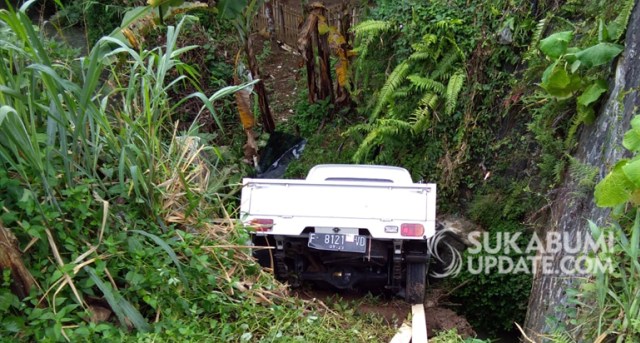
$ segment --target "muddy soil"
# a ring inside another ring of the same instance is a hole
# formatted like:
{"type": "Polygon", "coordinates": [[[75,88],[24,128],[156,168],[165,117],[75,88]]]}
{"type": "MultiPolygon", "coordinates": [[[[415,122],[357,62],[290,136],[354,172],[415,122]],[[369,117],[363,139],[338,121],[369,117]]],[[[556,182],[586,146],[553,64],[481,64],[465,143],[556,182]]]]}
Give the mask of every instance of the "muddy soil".
{"type": "MultiPolygon", "coordinates": [[[[294,290],[293,294],[301,299],[318,302],[321,306],[331,310],[336,310],[337,304],[351,303],[357,306],[356,313],[365,316],[369,315],[380,318],[387,325],[393,328],[399,328],[404,321],[410,321],[411,305],[398,297],[384,296],[372,296],[368,293],[363,291],[339,291],[323,290],[312,288],[307,288],[303,290],[294,290]]],[[[460,335],[465,338],[476,337],[476,333],[464,316],[459,315],[454,311],[441,305],[445,296],[443,290],[435,289],[428,292],[425,299],[426,324],[429,337],[435,336],[438,332],[451,330],[455,328],[460,335]]]]}

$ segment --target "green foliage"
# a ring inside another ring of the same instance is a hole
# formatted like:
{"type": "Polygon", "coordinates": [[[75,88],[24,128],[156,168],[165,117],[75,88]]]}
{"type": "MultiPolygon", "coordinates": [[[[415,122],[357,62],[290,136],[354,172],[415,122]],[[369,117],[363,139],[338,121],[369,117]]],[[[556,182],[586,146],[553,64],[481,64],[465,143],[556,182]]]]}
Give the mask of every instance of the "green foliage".
{"type": "MultiPolygon", "coordinates": [[[[380,90],[377,99],[370,112],[370,123],[358,125],[351,128],[347,134],[358,132],[366,134],[354,156],[354,162],[370,161],[370,152],[377,147],[386,146],[389,141],[401,142],[421,137],[426,132],[434,118],[453,115],[458,103],[458,98],[467,75],[461,67],[462,54],[453,37],[447,32],[450,27],[456,25],[456,20],[436,22],[433,26],[433,33],[425,34],[420,41],[412,45],[413,53],[395,67],[380,90]],[[421,99],[417,103],[409,99],[421,99]]],[[[358,26],[355,30],[359,36],[364,37],[372,32],[381,33],[393,26],[389,23],[366,21],[362,27],[358,26]]]]}
{"type": "Polygon", "coordinates": [[[639,204],[638,193],[640,190],[640,155],[637,154],[640,152],[640,116],[635,116],[631,122],[631,129],[625,135],[623,141],[623,146],[634,154],[634,158],[620,160],[612,169],[610,173],[596,185],[595,192],[595,198],[597,206],[612,207],[623,205],[630,201],[635,205],[639,204]]]}
{"type": "Polygon", "coordinates": [[[536,55],[535,51],[529,50],[526,57],[530,64],[527,73],[532,73],[529,77],[536,78],[534,71],[540,72],[542,92],[537,91],[527,96],[524,100],[533,115],[528,127],[535,137],[541,148],[541,157],[538,164],[545,188],[561,181],[570,162],[567,157],[576,144],[576,136],[581,126],[595,122],[599,102],[608,91],[606,79],[611,69],[606,67],[622,50],[622,46],[617,44],[624,30],[614,29],[616,35],[609,35],[609,28],[628,20],[629,12],[629,0],[612,7],[587,6],[581,9],[563,8],[567,16],[573,16],[577,12],[586,13],[572,23],[558,16],[548,15],[539,22],[531,44],[537,46],[542,55],[536,55]],[[539,40],[545,30],[555,25],[560,27],[559,31],[539,40]],[[617,15],[613,20],[610,13],[617,15]],[[569,23],[571,30],[566,30],[569,23]]]}
{"type": "Polygon", "coordinates": [[[465,339],[460,336],[455,328],[450,330],[439,332],[436,336],[428,338],[430,342],[439,343],[487,343],[492,342],[489,340],[484,340],[473,338],[469,338],[465,339]]]}
{"type": "MultiPolygon", "coordinates": [[[[489,272],[472,273],[467,266],[477,269],[487,265],[483,259],[497,256],[484,250],[472,255],[467,249],[463,255],[463,267],[461,273],[451,281],[460,286],[453,294],[454,299],[463,303],[462,311],[473,326],[481,328],[490,334],[495,334],[502,331],[514,331],[514,323],[523,323],[527,308],[528,299],[531,287],[532,277],[530,273],[498,273],[496,266],[489,272]]],[[[511,258],[515,261],[527,257],[511,249],[507,253],[504,248],[505,241],[497,239],[498,235],[521,233],[515,244],[524,252],[528,243],[529,236],[521,225],[513,222],[495,220],[489,230],[489,247],[503,247],[497,254],[511,258]]],[[[527,267],[531,270],[531,263],[527,260],[527,267]]]]}
{"type": "Polygon", "coordinates": [[[504,136],[498,123],[505,121],[525,123],[527,118],[508,117],[505,98],[514,90],[513,72],[520,58],[519,51],[528,41],[528,33],[535,23],[528,18],[526,6],[514,5],[499,1],[484,4],[459,1],[435,2],[414,1],[398,2],[379,0],[365,21],[354,29],[356,36],[355,49],[359,54],[354,63],[354,85],[352,94],[360,114],[369,118],[370,122],[357,124],[349,128],[348,135],[360,144],[353,161],[404,166],[413,173],[414,178],[438,182],[441,205],[443,209],[463,195],[468,198],[488,171],[495,175],[509,169],[514,156],[520,156],[514,150],[526,141],[517,135],[504,136]],[[513,45],[500,45],[492,34],[506,27],[513,32],[513,45]],[[497,144],[486,144],[499,135],[511,149],[496,148],[497,144]],[[483,171],[478,165],[489,167],[483,171]]]}
{"type": "Polygon", "coordinates": [[[616,42],[620,41],[626,31],[629,19],[631,15],[636,2],[635,0],[626,0],[622,2],[622,5],[615,19],[605,26],[607,27],[602,26],[599,31],[601,36],[607,35],[610,39],[612,41],[616,42]]]}
{"type": "Polygon", "coordinates": [[[330,99],[320,100],[312,104],[308,102],[306,89],[298,94],[295,113],[283,124],[283,130],[298,135],[308,140],[304,151],[299,160],[292,161],[286,170],[285,178],[305,178],[309,170],[317,164],[328,163],[339,163],[348,164],[357,146],[350,140],[345,137],[340,138],[344,128],[349,124],[340,112],[334,120],[328,121],[328,116],[334,111],[330,99]]]}
{"type": "Polygon", "coordinates": [[[127,11],[132,7],[144,5],[144,1],[138,0],[115,0],[117,1],[103,0],[86,1],[76,0],[83,4],[82,8],[89,44],[92,45],[102,37],[109,34],[120,25],[127,11]]]}
{"type": "Polygon", "coordinates": [[[569,166],[568,170],[571,178],[577,184],[576,191],[572,194],[576,198],[582,198],[591,197],[595,185],[595,181],[599,171],[599,168],[581,163],[576,158],[569,157],[569,166]]]}
{"type": "Polygon", "coordinates": [[[611,269],[601,268],[593,268],[591,277],[569,292],[571,302],[577,306],[577,312],[572,317],[572,322],[579,330],[580,336],[587,340],[595,340],[599,337],[615,337],[615,342],[633,342],[640,339],[640,323],[637,319],[640,315],[640,213],[635,205],[627,214],[636,219],[620,218],[623,226],[618,222],[606,227],[599,227],[590,220],[589,225],[592,236],[599,244],[598,248],[592,258],[598,258],[606,266],[610,263],[611,269]],[[613,243],[607,237],[614,237],[613,243]]]}
{"type": "MultiPolygon", "coordinates": [[[[543,73],[541,85],[551,96],[561,99],[567,98],[578,92],[584,93],[590,91],[594,85],[605,89],[599,92],[590,92],[589,97],[589,104],[594,104],[606,89],[606,84],[599,80],[592,83],[582,75],[576,72],[582,67],[591,68],[611,62],[616,56],[622,52],[622,46],[606,42],[601,42],[582,49],[574,47],[568,48],[574,34],[572,30],[555,33],[540,41],[540,49],[546,56],[554,61],[543,73]]],[[[581,106],[589,107],[582,102],[581,106]]]]}
{"type": "Polygon", "coordinates": [[[216,6],[218,10],[219,15],[224,18],[228,19],[232,19],[236,18],[242,14],[245,8],[249,4],[250,0],[222,0],[216,2],[216,6]]]}
{"type": "MultiPolygon", "coordinates": [[[[636,194],[640,187],[637,182],[640,168],[637,155],[640,147],[637,143],[636,135],[640,122],[640,115],[632,119],[632,128],[624,135],[623,146],[635,154],[631,160],[624,159],[618,162],[607,176],[597,184],[594,196],[597,206],[615,207],[609,219],[614,222],[602,228],[589,220],[590,233],[597,245],[588,255],[591,275],[583,280],[577,287],[567,291],[572,309],[568,314],[573,329],[559,328],[555,335],[558,341],[573,342],[569,334],[587,341],[601,341],[605,339],[617,342],[633,342],[640,339],[640,323],[637,319],[640,315],[640,216],[636,194]]],[[[580,166],[570,168],[577,174],[585,174],[589,185],[598,172],[584,171],[591,169],[580,166]]]]}

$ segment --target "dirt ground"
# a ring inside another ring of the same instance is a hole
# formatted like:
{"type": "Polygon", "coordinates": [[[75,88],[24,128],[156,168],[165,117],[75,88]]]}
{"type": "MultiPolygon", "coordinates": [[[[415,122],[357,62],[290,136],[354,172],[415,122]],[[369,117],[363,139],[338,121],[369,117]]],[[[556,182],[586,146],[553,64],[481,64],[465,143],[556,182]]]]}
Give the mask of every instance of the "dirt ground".
{"type": "MultiPolygon", "coordinates": [[[[384,296],[373,298],[367,297],[367,293],[356,291],[334,291],[309,288],[303,290],[294,290],[293,295],[308,301],[315,301],[332,310],[335,302],[352,302],[358,306],[357,314],[379,316],[388,325],[394,328],[399,328],[403,322],[410,320],[411,306],[402,299],[395,297],[384,296]]],[[[476,333],[464,316],[459,315],[454,311],[441,305],[440,301],[444,299],[444,292],[438,288],[427,292],[425,299],[426,324],[429,338],[442,331],[446,331],[455,328],[460,335],[465,338],[476,337],[476,333]]]]}
{"type": "Polygon", "coordinates": [[[259,61],[261,76],[265,83],[267,89],[270,107],[277,127],[279,123],[286,122],[288,117],[294,114],[297,95],[299,91],[301,73],[300,69],[303,65],[303,61],[301,56],[291,53],[280,48],[276,42],[271,42],[257,33],[252,37],[254,44],[254,50],[258,56],[261,56],[262,61],[259,61]]]}

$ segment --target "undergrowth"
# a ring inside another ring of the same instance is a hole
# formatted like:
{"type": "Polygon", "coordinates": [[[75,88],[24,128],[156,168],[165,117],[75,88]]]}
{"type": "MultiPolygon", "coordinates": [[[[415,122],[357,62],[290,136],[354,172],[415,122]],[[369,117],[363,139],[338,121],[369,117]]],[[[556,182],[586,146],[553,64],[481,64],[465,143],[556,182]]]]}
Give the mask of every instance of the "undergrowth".
{"type": "Polygon", "coordinates": [[[252,260],[245,246],[249,233],[233,221],[239,168],[235,160],[210,143],[210,136],[199,134],[195,124],[185,130],[178,130],[176,114],[187,99],[199,99],[198,116],[206,110],[218,122],[215,102],[246,86],[223,88],[213,94],[191,93],[174,102],[168,92],[180,82],[193,82],[189,68],[179,58],[194,47],[178,48],[176,43],[184,22],[166,28],[164,45],[136,51],[122,41],[109,37],[102,38],[86,57],[55,56],[23,11],[0,10],[0,133],[0,233],[2,273],[0,284],[0,336],[1,340],[40,341],[200,341],[207,340],[244,341],[352,341],[387,340],[388,331],[363,319],[325,312],[318,305],[288,297],[286,290],[252,260]]]}

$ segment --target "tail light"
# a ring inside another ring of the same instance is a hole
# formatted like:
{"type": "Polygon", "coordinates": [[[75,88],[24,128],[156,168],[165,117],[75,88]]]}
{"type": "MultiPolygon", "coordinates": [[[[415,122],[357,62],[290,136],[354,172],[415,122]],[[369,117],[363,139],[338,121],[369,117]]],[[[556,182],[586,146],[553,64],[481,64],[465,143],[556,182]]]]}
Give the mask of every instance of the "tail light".
{"type": "Polygon", "coordinates": [[[269,219],[258,218],[254,219],[253,219],[249,222],[249,226],[253,228],[256,232],[262,232],[271,231],[274,223],[273,219],[269,219]]]}
{"type": "Polygon", "coordinates": [[[416,224],[405,223],[401,224],[401,235],[404,236],[416,237],[421,236],[424,234],[424,228],[422,224],[416,224]]]}

